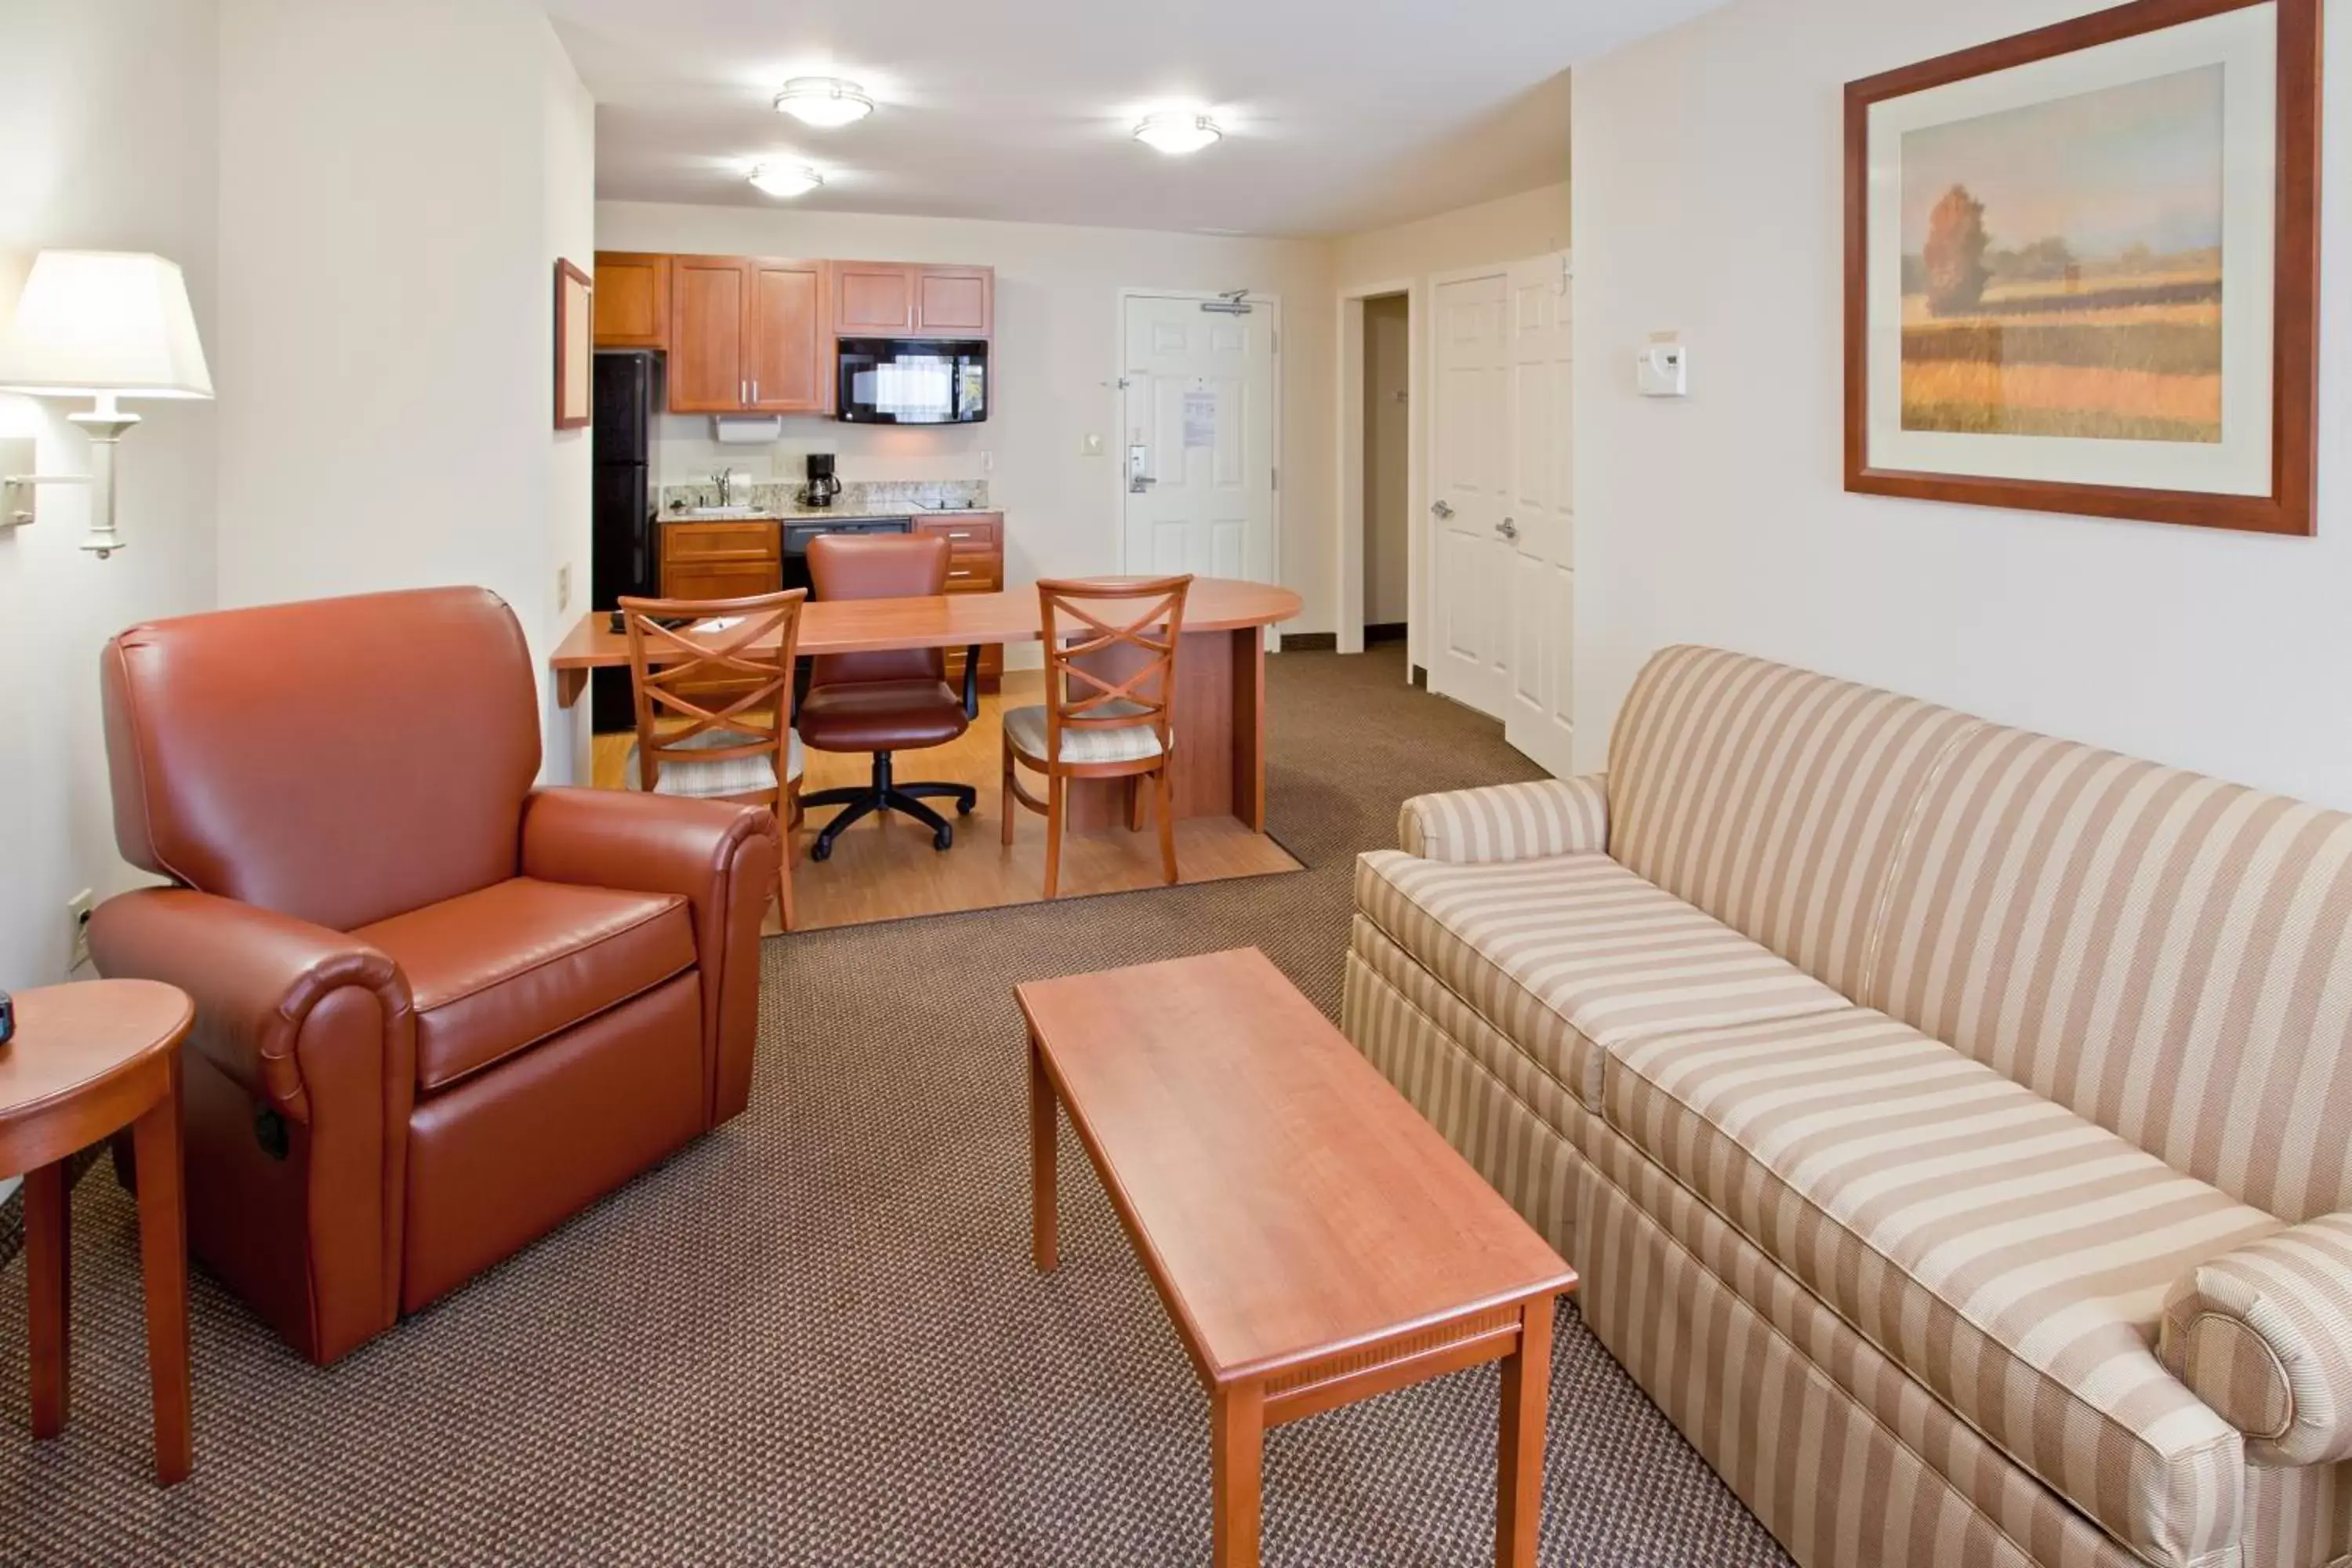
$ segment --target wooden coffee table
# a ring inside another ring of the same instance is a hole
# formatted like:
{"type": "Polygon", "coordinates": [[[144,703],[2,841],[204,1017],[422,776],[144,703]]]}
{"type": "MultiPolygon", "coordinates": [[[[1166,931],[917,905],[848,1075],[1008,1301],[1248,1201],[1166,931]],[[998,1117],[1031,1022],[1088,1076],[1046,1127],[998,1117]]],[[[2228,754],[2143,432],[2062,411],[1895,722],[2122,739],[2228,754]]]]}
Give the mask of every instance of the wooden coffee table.
{"type": "Polygon", "coordinates": [[[1576,1275],[1261,953],[1254,948],[1017,987],[1030,1031],[1034,1260],[1042,1272],[1056,1268],[1056,1102],[1066,1109],[1212,1397],[1213,1563],[1243,1568],[1258,1563],[1262,1437],[1267,1428],[1486,1362],[1502,1361],[1495,1560],[1501,1568],[1527,1568],[1536,1560],[1553,1305],[1576,1275]]]}

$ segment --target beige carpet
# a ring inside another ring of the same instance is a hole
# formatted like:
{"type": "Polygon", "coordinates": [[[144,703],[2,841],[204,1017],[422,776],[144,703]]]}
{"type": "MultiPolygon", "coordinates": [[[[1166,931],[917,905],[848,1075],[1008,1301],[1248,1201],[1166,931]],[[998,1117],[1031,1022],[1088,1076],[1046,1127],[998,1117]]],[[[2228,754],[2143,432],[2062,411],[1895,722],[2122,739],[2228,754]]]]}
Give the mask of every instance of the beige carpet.
{"type": "MultiPolygon", "coordinates": [[[[1328,1010],[1336,1009],[1353,853],[1388,841],[1406,794],[1531,774],[1490,723],[1404,687],[1394,649],[1359,659],[1305,653],[1274,660],[1273,826],[1307,873],[813,934],[769,943],[761,1052],[751,1112],[330,1372],[302,1364],[208,1281],[196,1289],[197,1475],[170,1494],[151,1486],[132,1211],[102,1165],[77,1194],[75,1414],[65,1438],[36,1448],[26,1436],[22,1265],[0,1270],[0,1562],[329,1563],[462,1562],[1173,1568],[1207,1561],[1206,1405],[1150,1289],[1074,1145],[1065,1153],[1063,1270],[1043,1281],[1027,1266],[1023,1039],[1010,989],[1017,980],[1254,942],[1328,1010]]],[[[1273,1568],[1473,1565],[1489,1561],[1495,1380],[1486,1371],[1282,1428],[1268,1443],[1265,1562],[1273,1568]]],[[[1786,1559],[1569,1312],[1556,1352],[1543,1559],[1549,1564],[1767,1564],[1786,1559]]]]}

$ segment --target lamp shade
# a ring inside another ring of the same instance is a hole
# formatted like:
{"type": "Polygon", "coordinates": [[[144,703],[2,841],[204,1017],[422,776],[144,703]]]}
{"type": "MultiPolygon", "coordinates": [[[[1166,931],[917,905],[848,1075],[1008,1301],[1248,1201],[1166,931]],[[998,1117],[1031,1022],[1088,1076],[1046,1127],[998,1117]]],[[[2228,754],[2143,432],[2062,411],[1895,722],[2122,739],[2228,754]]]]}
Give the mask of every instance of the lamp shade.
{"type": "Polygon", "coordinates": [[[0,390],[51,395],[210,398],[214,392],[180,267],[160,256],[142,253],[49,250],[37,254],[11,324],[0,339],[0,390]]]}

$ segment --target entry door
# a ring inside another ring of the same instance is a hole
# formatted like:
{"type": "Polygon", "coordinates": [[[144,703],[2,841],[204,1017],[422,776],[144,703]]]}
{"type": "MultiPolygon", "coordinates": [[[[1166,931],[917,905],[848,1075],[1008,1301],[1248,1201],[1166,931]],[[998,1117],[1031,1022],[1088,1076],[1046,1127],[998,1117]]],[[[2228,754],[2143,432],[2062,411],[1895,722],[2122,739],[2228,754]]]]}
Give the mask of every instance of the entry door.
{"type": "Polygon", "coordinates": [[[1507,741],[1556,775],[1566,776],[1572,769],[1573,543],[1571,436],[1572,338],[1567,257],[1553,256],[1514,267],[1509,274],[1507,352],[1508,384],[1508,475],[1502,529],[1509,582],[1511,649],[1507,658],[1506,729],[1507,741]]]}
{"type": "Polygon", "coordinates": [[[1514,554],[1504,536],[1509,456],[1506,327],[1508,274],[1498,273],[1441,284],[1433,291],[1434,378],[1430,497],[1434,635],[1429,641],[1431,689],[1498,718],[1505,715],[1512,644],[1510,580],[1514,554]]]}
{"type": "Polygon", "coordinates": [[[1205,310],[1198,299],[1129,297],[1125,301],[1124,438],[1118,452],[1126,500],[1120,569],[1130,574],[1192,574],[1274,583],[1279,581],[1275,540],[1276,349],[1277,321],[1274,304],[1256,301],[1247,315],[1205,310]]]}

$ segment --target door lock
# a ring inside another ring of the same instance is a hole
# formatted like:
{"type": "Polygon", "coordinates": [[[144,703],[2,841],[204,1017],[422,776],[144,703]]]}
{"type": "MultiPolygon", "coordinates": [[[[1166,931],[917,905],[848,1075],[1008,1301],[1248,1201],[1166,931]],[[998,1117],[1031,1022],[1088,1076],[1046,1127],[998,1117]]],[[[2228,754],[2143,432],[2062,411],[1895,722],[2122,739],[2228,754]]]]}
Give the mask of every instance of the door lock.
{"type": "Polygon", "coordinates": [[[1516,541],[1520,535],[1513,519],[1507,517],[1496,525],[1496,531],[1507,541],[1516,541]]]}
{"type": "Polygon", "coordinates": [[[1141,494],[1157,482],[1156,478],[1145,473],[1148,458],[1147,447],[1140,443],[1129,447],[1128,459],[1129,493],[1141,494]]]}
{"type": "Polygon", "coordinates": [[[1448,502],[1441,499],[1433,503],[1431,509],[1433,514],[1442,521],[1454,518],[1454,510],[1448,502]]]}

